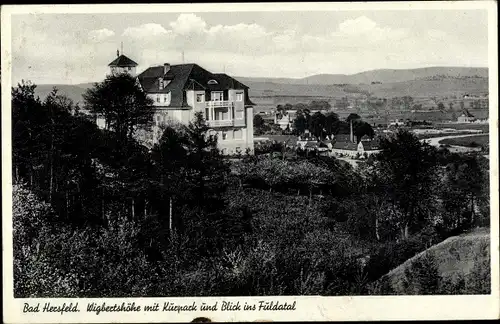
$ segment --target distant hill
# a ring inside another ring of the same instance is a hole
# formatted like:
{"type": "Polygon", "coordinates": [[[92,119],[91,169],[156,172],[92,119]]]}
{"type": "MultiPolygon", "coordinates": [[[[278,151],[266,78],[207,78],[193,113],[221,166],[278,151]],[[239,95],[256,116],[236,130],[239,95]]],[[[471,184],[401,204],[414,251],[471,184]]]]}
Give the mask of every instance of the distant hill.
{"type": "Polygon", "coordinates": [[[483,94],[488,93],[488,79],[483,77],[469,77],[467,78],[437,78],[421,79],[397,82],[374,84],[364,84],[328,85],[318,84],[314,85],[286,84],[282,84],[267,82],[255,82],[247,81],[245,84],[250,87],[249,93],[251,97],[293,96],[297,96],[338,97],[354,95],[369,95],[382,98],[389,98],[408,95],[414,97],[442,97],[467,94],[483,94]]]}
{"type": "Polygon", "coordinates": [[[43,101],[53,89],[55,86],[59,91],[59,93],[64,95],[74,101],[74,103],[83,102],[83,98],[82,96],[85,91],[93,85],[92,83],[87,83],[83,84],[74,85],[60,84],[38,84],[35,90],[35,94],[41,98],[43,101]]]}
{"type": "Polygon", "coordinates": [[[391,83],[408,81],[427,78],[437,76],[457,77],[461,78],[466,77],[479,77],[488,78],[488,68],[452,67],[428,67],[430,68],[406,69],[381,69],[363,72],[351,75],[339,74],[319,74],[304,78],[257,78],[237,77],[237,79],[246,84],[247,83],[263,82],[267,83],[309,85],[315,84],[320,85],[347,84],[370,84],[374,82],[391,83]]]}
{"type": "MultiPolygon", "coordinates": [[[[266,97],[295,96],[316,98],[335,98],[353,95],[369,95],[384,98],[388,98],[407,95],[415,97],[429,97],[434,96],[441,97],[464,94],[481,94],[488,93],[488,68],[447,67],[433,67],[427,68],[400,70],[375,70],[349,75],[324,74],[311,76],[303,79],[279,78],[257,78],[235,77],[240,81],[250,87],[250,97],[266,97]]],[[[87,88],[92,87],[91,83],[74,85],[56,84],[51,85],[45,84],[38,85],[35,93],[43,99],[48,95],[54,86],[75,102],[82,102],[82,95],[87,88]]]]}

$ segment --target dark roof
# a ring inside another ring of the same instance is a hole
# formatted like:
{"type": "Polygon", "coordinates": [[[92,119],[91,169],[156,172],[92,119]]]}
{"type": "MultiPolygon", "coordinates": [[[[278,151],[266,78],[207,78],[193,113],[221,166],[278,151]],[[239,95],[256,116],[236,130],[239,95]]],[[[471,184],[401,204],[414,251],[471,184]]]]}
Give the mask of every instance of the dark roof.
{"type": "Polygon", "coordinates": [[[350,141],[350,135],[348,134],[338,134],[334,136],[335,141],[346,142],[350,141]]]}
{"type": "Polygon", "coordinates": [[[108,66],[127,67],[131,66],[132,67],[136,67],[138,64],[129,58],[124,55],[121,55],[118,57],[110,63],[109,62],[108,66]]]}
{"type": "Polygon", "coordinates": [[[348,150],[357,151],[357,144],[349,141],[336,141],[333,146],[333,149],[337,149],[348,150]]]}
{"type": "Polygon", "coordinates": [[[363,141],[361,142],[365,151],[375,150],[379,150],[379,141],[377,140],[374,140],[370,141],[363,141]]]}
{"type": "Polygon", "coordinates": [[[171,65],[167,74],[164,74],[164,66],[160,66],[150,67],[137,76],[144,92],[155,93],[166,93],[171,92],[171,106],[176,107],[188,107],[183,90],[201,90],[212,91],[234,89],[241,89],[245,91],[245,105],[254,105],[248,98],[248,87],[231,77],[225,74],[215,74],[208,71],[196,64],[182,64],[178,65],[171,65]],[[170,80],[169,84],[161,90],[159,88],[159,78],[170,80]],[[218,82],[214,84],[209,84],[210,79],[218,82]]]}
{"type": "Polygon", "coordinates": [[[463,109],[463,114],[467,117],[474,117],[467,109],[463,109]]]}

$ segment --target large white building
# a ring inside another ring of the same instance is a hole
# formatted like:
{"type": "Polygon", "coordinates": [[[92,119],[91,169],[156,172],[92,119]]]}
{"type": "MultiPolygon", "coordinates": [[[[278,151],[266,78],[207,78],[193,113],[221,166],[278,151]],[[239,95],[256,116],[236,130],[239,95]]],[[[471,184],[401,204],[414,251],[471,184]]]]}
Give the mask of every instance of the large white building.
{"type": "MultiPolygon", "coordinates": [[[[123,55],[119,55],[116,59],[109,64],[111,74],[122,73],[128,73],[137,77],[138,86],[153,100],[155,109],[152,131],[153,142],[158,141],[161,135],[162,126],[171,121],[187,124],[192,121],[196,112],[202,112],[210,129],[210,134],[217,134],[219,146],[223,154],[243,153],[248,150],[252,153],[254,149],[253,136],[253,104],[250,100],[248,94],[248,87],[226,74],[220,73],[212,73],[195,64],[187,64],[171,65],[167,63],[159,66],[151,66],[136,76],[137,63],[123,55]]],[[[102,128],[103,122],[98,119],[98,123],[102,128]]]]}

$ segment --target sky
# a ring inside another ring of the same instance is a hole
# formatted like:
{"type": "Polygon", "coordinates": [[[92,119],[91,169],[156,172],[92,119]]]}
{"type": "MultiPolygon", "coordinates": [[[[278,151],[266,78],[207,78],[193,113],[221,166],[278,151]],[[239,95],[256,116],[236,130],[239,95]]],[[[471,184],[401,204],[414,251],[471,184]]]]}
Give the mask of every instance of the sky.
{"type": "Polygon", "coordinates": [[[185,63],[196,63],[212,72],[225,72],[233,76],[248,77],[283,77],[300,78],[316,74],[351,74],[374,69],[402,69],[435,66],[455,66],[488,67],[488,19],[486,10],[471,10],[351,11],[207,12],[85,14],[12,14],[12,81],[30,80],[38,84],[74,84],[101,81],[109,69],[107,65],[116,58],[116,53],[123,41],[123,54],[137,62],[139,72],[153,65],[182,63],[182,51],[185,63]]]}

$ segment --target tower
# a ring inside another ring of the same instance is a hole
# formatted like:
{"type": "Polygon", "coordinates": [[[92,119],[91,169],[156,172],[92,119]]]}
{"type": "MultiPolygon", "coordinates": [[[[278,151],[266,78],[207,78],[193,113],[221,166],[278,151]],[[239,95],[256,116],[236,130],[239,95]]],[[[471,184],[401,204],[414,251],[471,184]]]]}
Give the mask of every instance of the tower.
{"type": "Polygon", "coordinates": [[[352,119],[350,121],[350,141],[353,142],[354,142],[353,126],[352,119]]]}
{"type": "Polygon", "coordinates": [[[110,67],[110,73],[113,75],[117,75],[123,73],[127,73],[133,76],[136,76],[136,68],[138,64],[137,63],[126,56],[122,54],[120,56],[120,52],[118,49],[116,53],[117,57],[117,58],[107,65],[110,67]]]}

